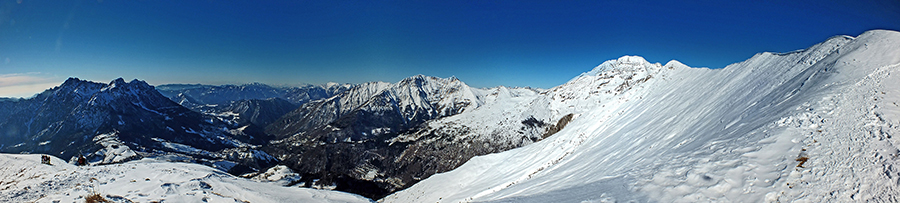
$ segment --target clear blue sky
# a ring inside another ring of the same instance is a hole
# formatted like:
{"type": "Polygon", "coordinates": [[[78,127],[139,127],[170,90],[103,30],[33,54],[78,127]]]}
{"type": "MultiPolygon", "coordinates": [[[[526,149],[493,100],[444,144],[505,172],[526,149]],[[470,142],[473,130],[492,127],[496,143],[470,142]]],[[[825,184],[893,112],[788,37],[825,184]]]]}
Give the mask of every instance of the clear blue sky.
{"type": "Polygon", "coordinates": [[[57,85],[70,76],[105,82],[118,77],[143,79],[152,84],[181,83],[217,84],[259,82],[271,84],[322,83],[326,82],[357,83],[372,81],[394,82],[416,74],[444,77],[455,76],[474,87],[523,86],[547,88],[561,84],[605,61],[625,55],[640,55],[650,61],[663,63],[674,59],[695,67],[720,68],[764,51],[785,52],[805,48],[835,35],[858,35],[869,29],[900,30],[900,1],[784,1],[780,0],[744,1],[522,1],[296,1],[186,1],[150,0],[63,1],[1,0],[0,5],[0,96],[30,95],[39,91],[17,93],[27,87],[44,89],[47,84],[57,85]]]}

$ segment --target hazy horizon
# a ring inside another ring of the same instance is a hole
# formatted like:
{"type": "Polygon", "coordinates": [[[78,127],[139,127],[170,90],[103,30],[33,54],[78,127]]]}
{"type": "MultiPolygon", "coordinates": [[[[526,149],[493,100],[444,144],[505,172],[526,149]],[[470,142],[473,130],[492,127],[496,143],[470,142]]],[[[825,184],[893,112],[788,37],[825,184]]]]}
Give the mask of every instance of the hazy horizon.
{"type": "Polygon", "coordinates": [[[518,1],[464,2],[236,2],[229,4],[215,2],[147,1],[81,1],[45,2],[20,0],[0,2],[0,97],[28,97],[61,83],[70,76],[103,83],[116,78],[139,79],[154,85],[180,83],[221,85],[257,82],[273,85],[319,84],[330,82],[357,84],[372,81],[394,82],[418,74],[442,77],[454,76],[474,87],[521,86],[548,88],[559,85],[605,61],[628,55],[642,56],[652,63],[676,60],[693,67],[719,68],[747,59],[760,52],[787,52],[802,49],[836,35],[857,35],[872,29],[900,30],[900,2],[887,0],[847,2],[794,1],[788,2],[674,2],[663,1],[623,2],[572,1],[568,2],[518,1]]]}

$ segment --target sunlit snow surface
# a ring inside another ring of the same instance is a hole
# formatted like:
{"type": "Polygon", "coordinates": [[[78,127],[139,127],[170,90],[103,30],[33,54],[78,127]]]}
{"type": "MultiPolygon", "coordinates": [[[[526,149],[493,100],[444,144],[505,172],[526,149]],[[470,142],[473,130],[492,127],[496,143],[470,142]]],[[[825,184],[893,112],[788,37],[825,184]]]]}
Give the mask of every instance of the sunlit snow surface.
{"type": "Polygon", "coordinates": [[[646,63],[640,57],[625,57],[607,62],[580,77],[590,76],[613,70],[616,64],[640,64],[650,71],[651,78],[627,92],[582,110],[568,126],[555,135],[531,145],[501,153],[477,157],[453,171],[436,175],[381,200],[387,202],[611,202],[616,201],[703,202],[716,201],[735,202],[796,201],[801,202],[898,201],[900,174],[897,163],[900,126],[900,46],[900,33],[892,31],[869,31],[857,37],[838,36],[804,50],[783,54],[761,53],[746,61],[717,70],[685,67],[674,61],[664,65],[646,63]]]}
{"type": "Polygon", "coordinates": [[[86,195],[93,193],[99,193],[106,199],[118,202],[272,202],[371,202],[360,196],[341,192],[292,187],[284,187],[277,183],[269,182],[262,182],[236,177],[221,171],[199,164],[168,162],[146,159],[117,164],[97,166],[73,166],[53,156],[50,165],[40,164],[41,155],[26,155],[0,154],[0,202],[83,202],[86,195]]]}

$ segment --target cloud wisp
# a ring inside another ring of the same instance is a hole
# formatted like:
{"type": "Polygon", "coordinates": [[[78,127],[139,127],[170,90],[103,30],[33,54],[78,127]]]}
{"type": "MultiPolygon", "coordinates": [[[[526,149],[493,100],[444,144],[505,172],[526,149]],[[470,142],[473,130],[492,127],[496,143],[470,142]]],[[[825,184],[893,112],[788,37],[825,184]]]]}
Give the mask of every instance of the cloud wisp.
{"type": "Polygon", "coordinates": [[[41,73],[17,73],[13,74],[8,74],[0,75],[0,97],[14,97],[23,98],[30,97],[47,89],[51,88],[60,84],[53,75],[41,73]]]}

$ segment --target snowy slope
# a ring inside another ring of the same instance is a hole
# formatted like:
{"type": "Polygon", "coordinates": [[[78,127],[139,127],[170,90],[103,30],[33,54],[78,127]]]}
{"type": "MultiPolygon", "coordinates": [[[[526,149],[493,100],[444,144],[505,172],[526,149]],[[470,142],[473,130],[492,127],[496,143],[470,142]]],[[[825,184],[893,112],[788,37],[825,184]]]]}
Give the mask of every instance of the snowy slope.
{"type": "Polygon", "coordinates": [[[51,165],[40,164],[40,154],[25,155],[0,154],[0,202],[84,202],[84,197],[92,193],[99,193],[107,199],[117,202],[274,202],[372,202],[360,196],[339,192],[299,188],[283,187],[277,184],[255,181],[236,177],[212,168],[196,164],[166,162],[146,159],[119,164],[99,166],[75,166],[55,157],[51,159],[51,165]]]}
{"type": "MultiPolygon", "coordinates": [[[[627,92],[591,105],[574,104],[551,107],[557,110],[569,108],[578,115],[562,131],[540,142],[501,153],[477,157],[453,171],[436,175],[381,200],[387,202],[509,202],[652,201],[675,202],[718,201],[758,202],[763,201],[897,201],[900,172],[896,168],[900,138],[894,137],[900,127],[900,103],[897,89],[900,79],[900,32],[875,30],[856,37],[838,36],[804,50],[784,54],[761,53],[746,61],[717,70],[689,68],[674,61],[657,70],[653,65],[634,58],[623,58],[618,61],[637,61],[631,70],[646,70],[654,76],[627,92]]],[[[572,80],[602,74],[617,70],[599,67],[572,80]]]]}
{"type": "MultiPolygon", "coordinates": [[[[455,115],[429,121],[423,127],[399,135],[389,140],[392,146],[401,145],[404,150],[398,157],[385,164],[379,164],[384,168],[391,167],[413,177],[402,176],[390,182],[404,187],[437,173],[449,171],[461,165],[475,156],[501,152],[538,142],[552,135],[565,127],[571,119],[595,106],[603,107],[618,102],[627,101],[629,97],[645,88],[647,83],[666,76],[667,72],[662,69],[687,68],[676,61],[666,64],[650,63],[638,56],[627,56],[619,59],[606,61],[590,72],[581,75],[560,86],[539,93],[534,89],[501,87],[482,90],[485,104],[474,109],[455,115]]],[[[388,175],[376,169],[375,179],[388,175]]]]}

